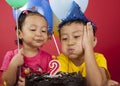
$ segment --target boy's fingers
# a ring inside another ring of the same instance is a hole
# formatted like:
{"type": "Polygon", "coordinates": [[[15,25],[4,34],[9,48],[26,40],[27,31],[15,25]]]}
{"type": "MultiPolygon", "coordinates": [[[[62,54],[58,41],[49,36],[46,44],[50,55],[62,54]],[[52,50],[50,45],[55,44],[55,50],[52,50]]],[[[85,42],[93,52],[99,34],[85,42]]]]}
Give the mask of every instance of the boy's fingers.
{"type": "Polygon", "coordinates": [[[120,86],[120,85],[117,81],[111,80],[108,81],[108,86],[120,86]]]}
{"type": "Polygon", "coordinates": [[[88,21],[87,25],[87,29],[88,35],[94,34],[93,33],[93,28],[90,21],[89,23],[88,21]]]}
{"type": "Polygon", "coordinates": [[[87,26],[84,26],[84,31],[83,29],[84,33],[83,31],[83,36],[86,35],[87,31],[87,26]]]}

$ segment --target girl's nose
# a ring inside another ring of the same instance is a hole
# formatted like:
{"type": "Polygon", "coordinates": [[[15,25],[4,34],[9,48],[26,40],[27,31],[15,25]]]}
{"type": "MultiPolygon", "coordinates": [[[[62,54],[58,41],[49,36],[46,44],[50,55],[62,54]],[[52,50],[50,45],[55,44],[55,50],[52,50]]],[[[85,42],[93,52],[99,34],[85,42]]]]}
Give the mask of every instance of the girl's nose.
{"type": "Polygon", "coordinates": [[[36,36],[41,36],[42,34],[42,32],[40,31],[36,31],[36,36]]]}

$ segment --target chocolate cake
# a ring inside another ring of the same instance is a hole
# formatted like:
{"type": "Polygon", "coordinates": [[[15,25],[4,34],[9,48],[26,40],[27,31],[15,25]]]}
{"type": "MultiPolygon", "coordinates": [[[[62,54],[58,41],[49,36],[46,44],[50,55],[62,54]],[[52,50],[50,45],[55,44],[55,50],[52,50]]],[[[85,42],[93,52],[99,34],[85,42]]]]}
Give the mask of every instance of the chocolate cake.
{"type": "Polygon", "coordinates": [[[61,72],[57,73],[55,76],[51,76],[48,74],[38,74],[34,73],[26,77],[26,79],[25,86],[86,86],[86,79],[82,77],[80,73],[59,73],[61,72]]]}

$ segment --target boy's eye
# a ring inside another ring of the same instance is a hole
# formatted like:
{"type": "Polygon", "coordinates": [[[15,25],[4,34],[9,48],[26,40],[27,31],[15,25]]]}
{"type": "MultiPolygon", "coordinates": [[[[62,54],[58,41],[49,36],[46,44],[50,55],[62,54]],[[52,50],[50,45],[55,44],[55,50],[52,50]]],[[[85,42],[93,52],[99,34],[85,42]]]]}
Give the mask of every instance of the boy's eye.
{"type": "Polygon", "coordinates": [[[61,40],[67,40],[67,38],[61,38],[61,40]]]}
{"type": "Polygon", "coordinates": [[[81,36],[74,36],[74,38],[79,38],[81,36]]]}

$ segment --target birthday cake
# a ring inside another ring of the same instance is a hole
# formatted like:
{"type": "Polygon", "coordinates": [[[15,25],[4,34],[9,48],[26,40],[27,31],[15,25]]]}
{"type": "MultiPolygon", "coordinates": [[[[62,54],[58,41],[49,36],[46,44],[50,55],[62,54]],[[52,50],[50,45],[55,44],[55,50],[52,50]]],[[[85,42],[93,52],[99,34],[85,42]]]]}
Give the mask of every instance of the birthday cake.
{"type": "Polygon", "coordinates": [[[25,81],[25,86],[86,86],[86,79],[82,77],[83,76],[79,73],[81,72],[75,73],[67,73],[59,72],[60,64],[57,60],[54,59],[49,62],[50,71],[46,72],[48,73],[44,72],[32,72],[27,75],[29,76],[26,76],[25,81]]]}
{"type": "Polygon", "coordinates": [[[25,86],[86,86],[86,79],[82,77],[80,73],[59,73],[61,72],[57,73],[55,76],[51,76],[48,74],[38,74],[34,73],[29,76],[26,77],[25,86]]]}

